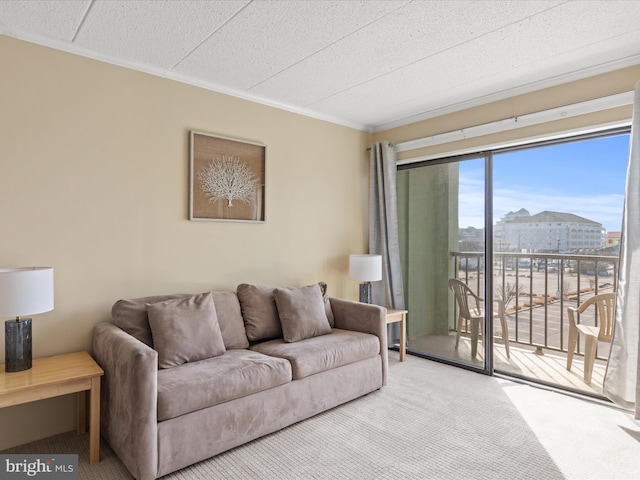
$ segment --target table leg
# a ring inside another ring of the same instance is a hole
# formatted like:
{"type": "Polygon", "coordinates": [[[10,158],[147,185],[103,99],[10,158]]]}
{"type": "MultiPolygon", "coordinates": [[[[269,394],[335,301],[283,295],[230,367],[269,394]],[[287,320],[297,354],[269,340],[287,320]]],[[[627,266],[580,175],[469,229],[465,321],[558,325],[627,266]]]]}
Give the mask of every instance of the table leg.
{"type": "Polygon", "coordinates": [[[100,377],[95,377],[91,380],[90,403],[90,464],[95,464],[99,463],[100,433],[100,377]]]}
{"type": "Polygon", "coordinates": [[[77,393],[77,433],[82,434],[86,432],[86,391],[81,391],[77,393]]]}
{"type": "Polygon", "coordinates": [[[406,350],[406,314],[402,314],[402,319],[400,323],[400,337],[399,354],[399,358],[401,362],[405,362],[406,350]]]}

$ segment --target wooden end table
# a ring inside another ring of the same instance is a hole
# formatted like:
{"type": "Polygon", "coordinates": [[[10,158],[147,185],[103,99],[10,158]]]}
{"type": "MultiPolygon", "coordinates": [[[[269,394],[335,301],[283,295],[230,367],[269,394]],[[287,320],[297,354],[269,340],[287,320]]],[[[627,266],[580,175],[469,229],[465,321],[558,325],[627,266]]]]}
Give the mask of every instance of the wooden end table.
{"type": "Polygon", "coordinates": [[[78,393],[78,419],[77,430],[79,434],[86,432],[86,407],[85,394],[89,390],[90,398],[89,424],[90,444],[90,464],[99,463],[100,430],[100,378],[104,372],[87,352],[74,353],[34,359],[31,369],[19,372],[5,372],[4,364],[0,365],[0,408],[11,406],[72,393],[78,393]]]}
{"type": "Polygon", "coordinates": [[[400,361],[403,362],[405,361],[406,351],[406,315],[409,311],[399,309],[387,308],[386,323],[389,324],[393,323],[400,322],[400,336],[399,353],[400,361]]]}

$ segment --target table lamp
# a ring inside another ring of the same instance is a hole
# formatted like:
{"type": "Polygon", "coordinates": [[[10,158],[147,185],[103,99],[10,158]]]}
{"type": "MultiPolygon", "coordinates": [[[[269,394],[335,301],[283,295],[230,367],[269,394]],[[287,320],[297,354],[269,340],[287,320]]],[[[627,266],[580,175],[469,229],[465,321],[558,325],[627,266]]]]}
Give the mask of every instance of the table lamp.
{"type": "Polygon", "coordinates": [[[13,316],[15,320],[5,320],[5,372],[17,372],[30,369],[32,365],[32,318],[21,318],[26,315],[32,315],[47,312],[53,310],[53,269],[49,267],[35,267],[31,268],[18,268],[12,269],[0,268],[0,317],[13,316]]]}
{"type": "Polygon", "coordinates": [[[349,274],[351,279],[361,281],[359,289],[359,301],[363,303],[371,303],[371,282],[382,280],[382,256],[375,254],[355,254],[350,256],[349,261],[349,274]]]}

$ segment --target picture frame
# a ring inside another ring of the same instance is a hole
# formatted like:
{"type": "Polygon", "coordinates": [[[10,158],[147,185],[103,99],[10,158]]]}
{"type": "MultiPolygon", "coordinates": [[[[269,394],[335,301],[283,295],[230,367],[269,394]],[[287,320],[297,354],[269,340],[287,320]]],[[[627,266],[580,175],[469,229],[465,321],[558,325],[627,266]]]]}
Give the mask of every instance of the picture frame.
{"type": "Polygon", "coordinates": [[[191,130],[190,139],[189,221],[219,221],[265,223],[266,219],[265,197],[266,175],[266,146],[261,143],[220,136],[191,130]]]}

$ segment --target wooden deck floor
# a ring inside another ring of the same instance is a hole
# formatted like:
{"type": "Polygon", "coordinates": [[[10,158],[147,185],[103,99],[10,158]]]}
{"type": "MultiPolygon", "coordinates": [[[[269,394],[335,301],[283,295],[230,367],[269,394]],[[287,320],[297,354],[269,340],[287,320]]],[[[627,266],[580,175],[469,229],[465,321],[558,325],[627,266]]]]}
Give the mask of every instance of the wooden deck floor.
{"type": "MultiPolygon", "coordinates": [[[[536,348],[510,342],[510,358],[506,357],[504,346],[496,338],[494,361],[494,370],[507,374],[513,374],[556,385],[562,388],[568,388],[591,394],[602,395],[602,386],[606,365],[604,361],[596,360],[593,371],[591,385],[585,384],[583,380],[583,357],[579,355],[574,356],[571,372],[566,370],[566,353],[544,350],[542,355],[536,353],[536,348]]],[[[459,348],[455,350],[455,335],[447,336],[428,336],[409,340],[408,351],[414,351],[426,353],[474,365],[482,365],[483,359],[480,351],[475,359],[471,359],[469,338],[461,337],[459,348]]],[[[480,343],[479,350],[482,348],[480,343]]]]}

